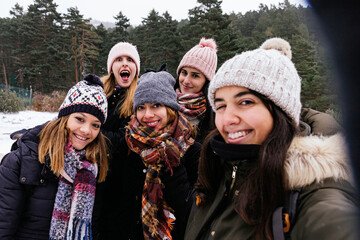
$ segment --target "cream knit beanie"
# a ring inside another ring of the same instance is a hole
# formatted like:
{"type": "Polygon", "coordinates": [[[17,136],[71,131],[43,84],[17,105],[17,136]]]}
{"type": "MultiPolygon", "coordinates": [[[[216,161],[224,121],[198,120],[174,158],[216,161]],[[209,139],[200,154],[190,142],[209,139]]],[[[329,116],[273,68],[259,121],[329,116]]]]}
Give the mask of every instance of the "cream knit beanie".
{"type": "Polygon", "coordinates": [[[273,49],[277,50],[286,56],[291,60],[292,58],[292,53],[290,43],[285,40],[281,38],[277,37],[273,38],[268,39],[262,43],[262,45],[258,48],[267,50],[272,49],[273,49]]]}
{"type": "Polygon", "coordinates": [[[180,71],[184,67],[190,67],[195,68],[202,72],[209,81],[214,77],[217,66],[217,47],[216,43],[214,39],[208,39],[202,38],[199,43],[199,44],[190,49],[183,57],[177,69],[178,76],[180,71]]]}
{"type": "Polygon", "coordinates": [[[217,89],[227,86],[239,86],[247,88],[262,94],[269,98],[278,106],[298,125],[299,121],[301,108],[300,96],[301,86],[301,80],[291,60],[276,50],[257,49],[250,51],[244,52],[226,61],[219,69],[210,83],[208,93],[208,99],[214,111],[215,111],[214,99],[217,89]]]}

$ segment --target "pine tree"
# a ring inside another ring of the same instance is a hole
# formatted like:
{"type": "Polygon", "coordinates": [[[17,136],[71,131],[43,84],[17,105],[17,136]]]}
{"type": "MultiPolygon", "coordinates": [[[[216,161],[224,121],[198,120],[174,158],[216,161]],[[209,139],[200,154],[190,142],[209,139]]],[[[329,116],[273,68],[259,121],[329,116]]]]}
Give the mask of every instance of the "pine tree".
{"type": "Polygon", "coordinates": [[[218,65],[220,66],[223,62],[232,57],[238,52],[242,50],[236,35],[230,25],[230,19],[228,15],[222,13],[221,5],[222,1],[214,0],[198,0],[199,6],[189,10],[189,24],[184,26],[180,30],[181,43],[184,49],[183,54],[199,42],[201,37],[214,38],[218,46],[218,65]]]}
{"type": "Polygon", "coordinates": [[[70,44],[71,48],[71,58],[74,62],[73,67],[75,78],[74,78],[76,83],[84,77],[88,73],[95,73],[97,59],[99,55],[99,50],[97,46],[101,41],[100,37],[97,34],[93,29],[93,26],[89,24],[90,20],[88,19],[84,19],[77,8],[69,8],[68,12],[65,16],[68,33],[68,40],[70,44]]]}

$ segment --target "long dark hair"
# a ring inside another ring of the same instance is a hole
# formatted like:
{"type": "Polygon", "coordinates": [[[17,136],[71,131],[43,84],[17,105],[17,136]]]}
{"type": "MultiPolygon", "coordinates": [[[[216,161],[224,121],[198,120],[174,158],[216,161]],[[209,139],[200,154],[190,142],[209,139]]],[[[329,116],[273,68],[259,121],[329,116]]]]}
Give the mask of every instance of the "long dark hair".
{"type": "MultiPolygon", "coordinates": [[[[215,128],[215,114],[212,109],[209,103],[208,96],[208,89],[210,82],[206,77],[205,83],[201,90],[203,92],[206,97],[206,110],[204,116],[201,120],[201,125],[198,126],[196,141],[202,143],[207,135],[209,134],[209,132],[215,128]]],[[[176,83],[174,86],[174,90],[179,89],[180,91],[179,80],[179,73],[180,73],[182,69],[181,68],[176,79],[176,83]]]]}
{"type": "MultiPolygon", "coordinates": [[[[291,119],[282,110],[266,97],[256,92],[250,90],[251,93],[260,98],[271,114],[273,118],[274,124],[272,131],[261,146],[256,167],[252,168],[248,174],[240,184],[235,188],[241,193],[233,198],[234,210],[243,218],[246,223],[255,227],[254,231],[256,239],[264,239],[264,233],[267,239],[272,239],[271,218],[274,211],[278,206],[282,204],[287,190],[285,189],[284,166],[287,151],[297,131],[297,128],[291,119]]],[[[220,162],[213,159],[220,157],[216,156],[209,145],[211,138],[221,134],[215,129],[205,138],[201,152],[199,162],[199,172],[198,183],[195,185],[202,203],[206,205],[215,197],[216,191],[219,186],[219,181],[223,176],[223,171],[218,171],[223,168],[220,162]]]]}

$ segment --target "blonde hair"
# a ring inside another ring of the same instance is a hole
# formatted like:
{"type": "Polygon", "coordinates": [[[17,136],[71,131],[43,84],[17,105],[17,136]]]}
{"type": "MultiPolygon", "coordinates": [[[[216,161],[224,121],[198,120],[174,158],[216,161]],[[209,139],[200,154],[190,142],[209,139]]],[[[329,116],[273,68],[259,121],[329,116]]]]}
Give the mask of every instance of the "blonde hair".
{"type": "MultiPolygon", "coordinates": [[[[64,167],[64,150],[66,142],[68,138],[68,131],[66,127],[70,115],[66,115],[68,116],[61,117],[46,124],[40,133],[40,140],[38,148],[39,156],[39,162],[44,164],[47,156],[50,158],[50,166],[55,175],[59,176],[61,171],[64,167]]],[[[90,143],[85,147],[86,153],[86,159],[93,163],[97,163],[99,167],[99,177],[98,181],[101,182],[105,181],[105,178],[108,170],[107,151],[107,147],[105,138],[101,132],[99,132],[98,136],[90,143]]]]}
{"type": "MultiPolygon", "coordinates": [[[[135,91],[137,87],[137,85],[138,75],[136,75],[130,85],[127,89],[125,94],[121,99],[117,105],[117,109],[116,109],[119,113],[119,117],[121,118],[122,117],[126,118],[132,115],[133,113],[133,99],[135,91]]],[[[107,98],[109,98],[113,92],[115,88],[116,81],[114,76],[112,72],[110,75],[108,75],[101,77],[101,80],[104,84],[104,90],[107,98]]]]}

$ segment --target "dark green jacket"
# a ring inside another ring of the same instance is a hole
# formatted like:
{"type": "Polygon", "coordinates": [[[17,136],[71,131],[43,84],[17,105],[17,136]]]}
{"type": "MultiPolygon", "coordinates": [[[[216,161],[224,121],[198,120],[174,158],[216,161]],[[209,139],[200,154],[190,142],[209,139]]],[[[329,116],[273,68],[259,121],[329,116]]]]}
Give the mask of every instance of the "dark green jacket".
{"type": "MultiPolygon", "coordinates": [[[[296,137],[289,149],[285,169],[288,181],[288,187],[292,189],[303,188],[297,202],[297,215],[291,231],[291,239],[360,239],[355,225],[359,223],[356,193],[350,183],[350,173],[346,158],[345,149],[341,136],[336,135],[331,137],[310,136],[306,137],[296,137]]],[[[234,193],[230,191],[231,196],[226,196],[228,185],[224,183],[229,182],[231,177],[232,167],[225,163],[224,168],[225,173],[213,202],[205,207],[198,207],[194,205],[187,225],[185,240],[200,239],[218,239],[225,240],[242,239],[254,239],[253,227],[247,224],[243,220],[234,210],[231,199],[234,193]]],[[[237,171],[239,172],[247,166],[242,164],[237,171]]],[[[236,181],[241,181],[242,175],[236,177],[236,181]]]]}
{"type": "Polygon", "coordinates": [[[320,112],[310,108],[302,108],[301,113],[301,120],[300,124],[302,135],[305,136],[311,134],[315,135],[319,135],[330,136],[339,133],[341,133],[343,130],[342,126],[329,114],[322,112],[320,112]]]}

